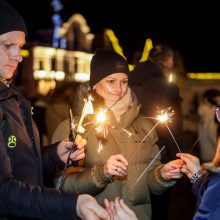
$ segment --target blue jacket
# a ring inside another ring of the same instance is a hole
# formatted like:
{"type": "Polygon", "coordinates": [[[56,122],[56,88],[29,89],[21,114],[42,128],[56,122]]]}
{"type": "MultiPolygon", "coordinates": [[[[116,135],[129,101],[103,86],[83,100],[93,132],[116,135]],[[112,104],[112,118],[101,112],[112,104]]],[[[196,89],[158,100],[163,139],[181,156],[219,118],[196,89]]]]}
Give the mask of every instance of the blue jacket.
{"type": "Polygon", "coordinates": [[[192,187],[193,193],[197,196],[198,202],[198,207],[194,216],[193,220],[219,220],[220,218],[220,173],[207,173],[196,181],[193,185],[193,189],[192,187]]]}
{"type": "Polygon", "coordinates": [[[53,189],[43,188],[43,173],[46,175],[51,174],[63,168],[64,164],[59,158],[56,152],[56,144],[45,147],[41,149],[40,147],[38,130],[32,119],[31,112],[31,107],[29,101],[22,96],[12,87],[11,88],[6,86],[0,82],[0,167],[0,219],[70,219],[74,219],[74,215],[76,218],[76,203],[77,197],[75,194],[57,191],[53,189]]]}

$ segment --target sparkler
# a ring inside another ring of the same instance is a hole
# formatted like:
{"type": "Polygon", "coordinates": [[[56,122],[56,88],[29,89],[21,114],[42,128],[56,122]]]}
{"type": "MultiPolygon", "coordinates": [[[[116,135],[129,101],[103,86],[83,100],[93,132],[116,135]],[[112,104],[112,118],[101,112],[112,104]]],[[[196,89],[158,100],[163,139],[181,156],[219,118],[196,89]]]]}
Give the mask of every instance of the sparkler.
{"type": "Polygon", "coordinates": [[[172,122],[172,117],[174,113],[174,110],[170,109],[172,108],[171,107],[161,110],[158,111],[158,115],[155,116],[157,117],[149,117],[152,118],[158,121],[154,126],[146,135],[142,140],[140,143],[143,143],[144,141],[157,126],[159,123],[163,123],[172,122]]]}
{"type": "MultiPolygon", "coordinates": [[[[58,186],[58,189],[61,189],[64,181],[64,177],[67,169],[70,163],[70,157],[73,152],[77,149],[77,145],[74,142],[75,142],[75,138],[78,132],[79,133],[84,133],[85,129],[83,128],[82,123],[84,119],[87,114],[93,114],[94,112],[94,111],[91,100],[92,100],[92,98],[89,94],[87,101],[86,99],[85,102],[80,119],[78,125],[77,124],[76,134],[73,133],[75,133],[74,131],[75,129],[73,116],[71,108],[69,111],[69,117],[70,127],[69,140],[73,142],[73,146],[72,147],[69,152],[65,166],[62,173],[60,182],[58,186]]],[[[76,166],[78,166],[78,162],[77,161],[73,161],[73,165],[76,166]]]]}
{"type": "Polygon", "coordinates": [[[171,107],[168,108],[163,110],[160,110],[160,114],[156,116],[156,120],[157,118],[158,122],[163,123],[165,124],[168,130],[176,145],[180,153],[181,153],[180,147],[179,146],[170,129],[167,123],[170,122],[172,122],[172,117],[174,114],[174,109],[173,111],[171,107]]]}
{"type": "MultiPolygon", "coordinates": [[[[163,109],[158,111],[158,115],[155,115],[157,116],[152,118],[156,120],[157,120],[157,122],[145,136],[140,143],[140,144],[144,142],[144,141],[158,125],[159,123],[163,124],[163,123],[165,124],[173,139],[176,144],[179,151],[180,153],[181,151],[172,133],[167,124],[167,123],[171,123],[173,118],[171,117],[174,115],[174,111],[170,106],[169,108],[163,109]]],[[[165,147],[164,145],[163,147],[153,159],[146,169],[144,171],[137,180],[136,183],[140,180],[145,173],[150,167],[155,160],[165,147]]],[[[135,153],[131,156],[134,157],[135,153]]],[[[148,116],[147,118],[149,118],[148,116]]],[[[153,117],[149,117],[151,118],[153,117]]]]}
{"type": "MultiPolygon", "coordinates": [[[[58,186],[58,189],[61,189],[63,184],[65,174],[68,167],[70,163],[70,156],[77,148],[76,144],[74,142],[75,140],[74,129],[75,129],[74,125],[74,121],[72,113],[72,111],[70,108],[69,113],[69,123],[70,121],[69,126],[70,124],[69,140],[72,141],[74,144],[73,145],[69,151],[69,152],[66,163],[65,162],[65,166],[62,173],[60,182],[58,186]]],[[[77,166],[78,164],[78,163],[76,160],[75,163],[72,165],[77,166]]]]}
{"type": "Polygon", "coordinates": [[[99,141],[98,152],[101,152],[103,148],[102,140],[106,139],[107,135],[107,129],[104,123],[105,123],[106,119],[106,114],[107,110],[106,109],[102,109],[97,113],[96,118],[96,123],[97,125],[95,129],[96,131],[96,136],[99,141]]]}
{"type": "Polygon", "coordinates": [[[163,109],[157,112],[160,114],[156,115],[156,120],[157,120],[161,123],[173,122],[172,121],[173,118],[172,117],[174,114],[174,109],[173,111],[171,107],[165,109],[163,109]]]}
{"type": "Polygon", "coordinates": [[[164,149],[165,147],[164,145],[161,149],[152,160],[142,173],[138,178],[139,179],[137,179],[135,184],[137,184],[137,183],[143,176],[154,162],[156,159],[164,149]]]}

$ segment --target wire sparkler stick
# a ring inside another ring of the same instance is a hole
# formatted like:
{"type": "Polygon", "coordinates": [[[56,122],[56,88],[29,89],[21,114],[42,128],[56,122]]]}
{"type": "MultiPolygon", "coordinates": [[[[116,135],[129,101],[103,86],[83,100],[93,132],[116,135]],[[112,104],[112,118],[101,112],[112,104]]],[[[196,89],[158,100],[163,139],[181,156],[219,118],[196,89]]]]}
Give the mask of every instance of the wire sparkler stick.
{"type": "Polygon", "coordinates": [[[191,153],[196,145],[198,143],[204,132],[204,128],[202,132],[197,139],[188,152],[189,153],[191,153]]]}
{"type": "MultiPolygon", "coordinates": [[[[61,189],[63,184],[66,171],[70,163],[70,157],[71,155],[77,148],[76,144],[73,142],[75,142],[74,127],[74,121],[72,113],[72,111],[70,108],[69,113],[70,130],[69,135],[69,141],[72,141],[73,143],[73,144],[70,150],[69,151],[69,152],[66,163],[65,162],[65,166],[62,172],[61,179],[59,185],[58,184],[58,189],[61,189]]],[[[77,166],[78,164],[78,162],[77,161],[73,161],[76,162],[72,165],[77,166]]]]}
{"type": "Polygon", "coordinates": [[[136,185],[137,183],[143,176],[154,162],[156,159],[164,149],[165,147],[165,145],[164,145],[152,160],[142,173],[138,178],[135,183],[136,185]]]}
{"type": "Polygon", "coordinates": [[[166,126],[168,130],[176,145],[180,153],[181,153],[180,147],[179,146],[168,125],[167,122],[172,122],[172,117],[174,113],[174,112],[170,106],[169,108],[162,110],[161,109],[161,114],[157,115],[156,119],[162,123],[164,123],[166,126]]]}
{"type": "Polygon", "coordinates": [[[166,122],[165,124],[168,130],[176,145],[180,153],[181,153],[180,147],[179,146],[172,133],[168,125],[167,124],[166,122]]]}
{"type": "MultiPolygon", "coordinates": [[[[70,127],[69,140],[73,142],[72,148],[70,149],[65,166],[63,170],[60,182],[58,186],[58,189],[61,189],[63,184],[66,171],[71,161],[70,157],[73,152],[77,149],[77,145],[75,144],[75,140],[77,133],[84,133],[85,129],[82,127],[82,123],[84,119],[87,114],[93,114],[94,112],[94,111],[91,100],[92,100],[91,96],[89,95],[87,100],[85,100],[85,104],[84,104],[82,112],[78,125],[77,124],[76,134],[73,133],[75,133],[74,131],[75,129],[73,116],[71,108],[69,111],[69,117],[70,127]]],[[[73,165],[76,166],[78,166],[78,161],[73,161],[73,165]]]]}
{"type": "Polygon", "coordinates": [[[144,141],[156,127],[160,122],[159,120],[151,129],[147,134],[142,140],[140,143],[141,145],[144,141]]]}

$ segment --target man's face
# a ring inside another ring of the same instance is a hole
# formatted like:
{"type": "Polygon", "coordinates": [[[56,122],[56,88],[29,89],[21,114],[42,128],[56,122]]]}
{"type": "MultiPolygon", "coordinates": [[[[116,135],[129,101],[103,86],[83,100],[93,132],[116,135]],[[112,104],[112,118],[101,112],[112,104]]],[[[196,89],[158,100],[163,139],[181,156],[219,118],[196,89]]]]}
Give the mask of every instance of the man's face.
{"type": "Polygon", "coordinates": [[[13,31],[0,35],[0,76],[5,79],[8,79],[12,78],[13,74],[17,67],[18,63],[22,61],[22,57],[20,53],[20,51],[22,47],[25,43],[25,33],[21,31],[13,31]]]}
{"type": "Polygon", "coordinates": [[[173,56],[169,56],[166,60],[167,61],[163,61],[165,62],[163,63],[166,68],[170,70],[172,70],[174,63],[173,56]]]}

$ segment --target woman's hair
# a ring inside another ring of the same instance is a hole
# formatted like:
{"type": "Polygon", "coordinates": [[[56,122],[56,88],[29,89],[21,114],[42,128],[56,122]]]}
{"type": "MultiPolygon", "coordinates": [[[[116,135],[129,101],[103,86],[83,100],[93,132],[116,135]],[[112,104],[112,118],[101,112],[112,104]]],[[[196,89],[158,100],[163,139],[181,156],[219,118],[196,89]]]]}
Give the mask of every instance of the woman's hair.
{"type": "Polygon", "coordinates": [[[220,172],[220,137],[219,137],[216,142],[216,151],[213,159],[210,163],[206,163],[203,165],[203,169],[206,170],[213,172],[220,172]]]}
{"type": "Polygon", "coordinates": [[[210,104],[215,105],[217,106],[218,104],[216,100],[217,97],[220,96],[220,91],[217,89],[212,88],[214,89],[209,89],[204,92],[202,98],[207,100],[210,104]]]}
{"type": "Polygon", "coordinates": [[[91,93],[91,94],[94,100],[93,99],[93,103],[94,109],[96,109],[103,108],[104,106],[104,98],[99,95],[94,88],[93,90],[92,88],[91,93]]]}

